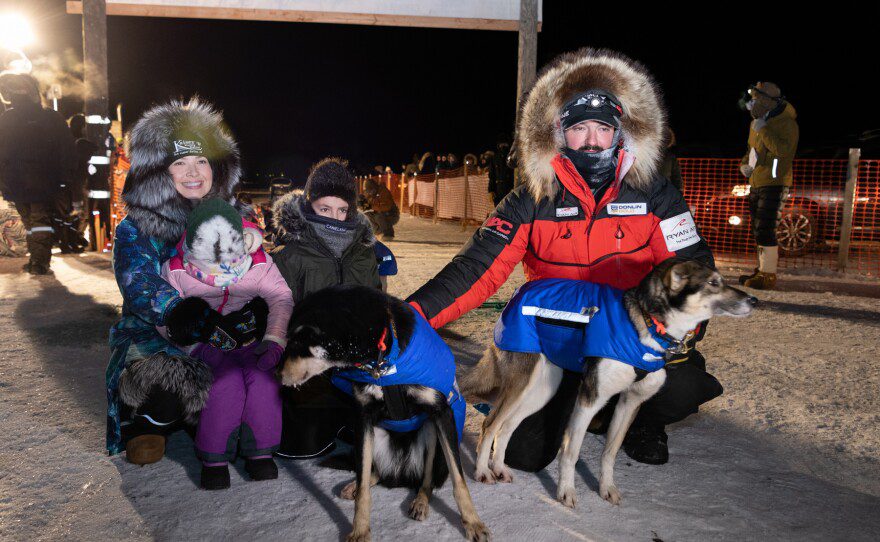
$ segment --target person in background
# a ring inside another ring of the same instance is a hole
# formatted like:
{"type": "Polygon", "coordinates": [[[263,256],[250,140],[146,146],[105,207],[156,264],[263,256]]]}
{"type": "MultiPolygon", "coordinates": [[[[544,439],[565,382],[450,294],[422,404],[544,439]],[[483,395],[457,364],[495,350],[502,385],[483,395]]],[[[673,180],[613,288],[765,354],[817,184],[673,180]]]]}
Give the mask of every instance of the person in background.
{"type": "Polygon", "coordinates": [[[42,107],[38,81],[31,76],[24,74],[5,74],[0,77],[0,96],[5,105],[12,106],[0,116],[0,191],[5,199],[13,203],[27,231],[27,245],[30,256],[23,270],[33,275],[45,275],[50,273],[51,252],[56,236],[54,225],[57,218],[70,215],[68,190],[76,181],[76,161],[74,140],[63,118],[55,111],[42,107]]]}
{"type": "Polygon", "coordinates": [[[392,241],[395,235],[394,226],[400,220],[400,212],[390,191],[384,184],[378,183],[372,179],[367,179],[364,184],[363,197],[364,207],[367,211],[366,214],[369,219],[378,238],[383,241],[392,241]]]}
{"type": "Polygon", "coordinates": [[[665,154],[660,166],[659,173],[666,178],[680,191],[682,191],[682,178],[680,165],[675,154],[674,149],[676,142],[675,134],[671,128],[667,128],[667,138],[665,154]]]}
{"type": "Polygon", "coordinates": [[[510,144],[506,141],[500,138],[496,145],[496,150],[489,165],[489,179],[488,188],[489,196],[496,207],[507,195],[513,189],[514,179],[514,171],[508,165],[507,160],[510,150],[510,144]]]}
{"type": "Polygon", "coordinates": [[[794,107],[787,102],[776,84],[769,82],[759,82],[748,90],[749,99],[743,102],[752,117],[748,138],[748,150],[742,159],[740,169],[742,174],[749,179],[750,190],[749,201],[752,229],[757,246],[758,264],[752,274],[739,276],[740,284],[757,289],[775,289],[778,260],[778,248],[776,230],[783,206],[793,181],[792,168],[799,137],[799,131],[794,107]]]}
{"type": "Polygon", "coordinates": [[[456,154],[450,153],[447,156],[448,169],[453,170],[461,167],[462,165],[456,154]]]}

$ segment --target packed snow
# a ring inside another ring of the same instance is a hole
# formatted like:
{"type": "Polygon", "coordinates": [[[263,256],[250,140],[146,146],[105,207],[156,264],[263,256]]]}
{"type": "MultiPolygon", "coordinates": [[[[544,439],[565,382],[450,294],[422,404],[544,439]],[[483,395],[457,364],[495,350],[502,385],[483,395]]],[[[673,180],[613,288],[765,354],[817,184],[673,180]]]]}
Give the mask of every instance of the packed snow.
{"type": "MultiPolygon", "coordinates": [[[[496,540],[550,541],[635,540],[877,540],[880,536],[880,411],[878,358],[880,313],[876,299],[820,292],[758,292],[763,305],[749,319],[714,321],[700,347],[711,370],[725,386],[725,393],[686,421],[669,427],[670,462],[663,466],[641,465],[619,454],[615,476],[624,500],[618,508],[597,496],[598,457],[605,437],[588,434],[577,470],[578,508],[571,510],[555,502],[557,463],[537,474],[514,471],[513,484],[483,485],[472,480],[474,448],[482,416],[471,408],[462,453],[475,506],[496,540]]],[[[165,460],[142,468],[104,453],[105,404],[104,371],[108,355],[107,332],[117,317],[121,301],[106,254],[55,257],[55,276],[35,277],[20,273],[22,258],[0,258],[0,431],[5,441],[0,451],[0,540],[229,540],[341,540],[350,531],[354,505],[336,496],[353,474],[319,466],[320,460],[279,461],[280,479],[268,482],[249,482],[240,462],[232,471],[232,489],[215,493],[198,490],[199,465],[188,436],[180,431],[170,439],[165,460]]],[[[390,280],[390,292],[406,297],[447,263],[474,229],[403,216],[396,239],[388,244],[398,259],[400,274],[390,280]]],[[[379,488],[373,492],[372,531],[374,540],[460,540],[464,536],[449,482],[431,500],[432,513],[422,524],[406,517],[413,491],[379,488]]],[[[475,309],[441,332],[463,365],[474,364],[489,341],[497,310],[475,309]]],[[[492,299],[505,300],[524,278],[520,267],[492,299]]]]}

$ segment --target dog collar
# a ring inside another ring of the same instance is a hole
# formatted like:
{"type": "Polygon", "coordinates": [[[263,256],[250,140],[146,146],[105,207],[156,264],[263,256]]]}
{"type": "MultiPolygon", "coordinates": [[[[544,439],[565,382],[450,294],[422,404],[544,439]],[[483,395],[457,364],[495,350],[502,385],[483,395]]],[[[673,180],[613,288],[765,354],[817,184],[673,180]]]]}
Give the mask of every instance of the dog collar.
{"type": "Polygon", "coordinates": [[[665,325],[654,317],[643,312],[643,316],[648,329],[652,334],[664,348],[667,361],[674,357],[686,354],[694,347],[689,344],[692,340],[699,332],[701,324],[698,324],[694,329],[690,331],[680,340],[676,339],[668,334],[665,325]]]}
{"type": "Polygon", "coordinates": [[[389,364],[386,358],[386,351],[392,359],[396,359],[399,349],[397,342],[397,335],[395,323],[390,311],[388,311],[389,321],[389,325],[383,328],[382,332],[377,342],[378,355],[375,360],[368,360],[364,362],[359,362],[354,364],[356,368],[364,371],[370,374],[374,379],[378,379],[384,372],[389,364]],[[390,334],[390,341],[388,340],[390,334]]]}

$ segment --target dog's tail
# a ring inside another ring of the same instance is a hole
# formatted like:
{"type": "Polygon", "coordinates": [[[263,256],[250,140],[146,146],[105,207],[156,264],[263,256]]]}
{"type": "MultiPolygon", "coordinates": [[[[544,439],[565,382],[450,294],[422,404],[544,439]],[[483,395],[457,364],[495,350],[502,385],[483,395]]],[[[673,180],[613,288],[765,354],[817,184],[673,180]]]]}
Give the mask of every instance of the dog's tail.
{"type": "Polygon", "coordinates": [[[479,396],[483,397],[491,393],[500,387],[501,381],[498,365],[498,349],[493,345],[486,349],[482,357],[477,364],[465,372],[458,381],[461,393],[467,397],[474,396],[479,396]]]}

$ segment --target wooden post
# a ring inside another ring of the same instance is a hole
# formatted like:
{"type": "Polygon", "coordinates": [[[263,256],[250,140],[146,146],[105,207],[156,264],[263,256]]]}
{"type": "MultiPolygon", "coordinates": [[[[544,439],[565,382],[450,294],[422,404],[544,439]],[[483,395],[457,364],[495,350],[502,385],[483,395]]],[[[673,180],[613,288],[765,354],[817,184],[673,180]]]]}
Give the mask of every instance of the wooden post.
{"type": "Polygon", "coordinates": [[[463,169],[464,173],[464,207],[462,221],[462,231],[465,231],[467,227],[468,215],[469,184],[469,179],[468,164],[469,160],[465,157],[463,169]]]}
{"type": "MultiPolygon", "coordinates": [[[[518,70],[515,129],[518,130],[521,111],[526,92],[532,87],[536,78],[537,54],[537,24],[538,4],[537,0],[520,0],[518,70]]],[[[515,187],[521,183],[518,166],[515,171],[515,187]]]]}
{"type": "Polygon", "coordinates": [[[846,270],[848,264],[849,250],[851,239],[856,186],[858,177],[859,161],[861,152],[859,148],[851,148],[849,151],[849,157],[846,182],[844,195],[843,214],[839,240],[838,263],[838,270],[842,272],[846,270]]]}
{"type": "Polygon", "coordinates": [[[418,200],[418,175],[413,178],[414,187],[413,185],[413,194],[412,201],[410,201],[410,214],[413,215],[418,216],[418,208],[416,203],[418,200]]]}
{"type": "MultiPolygon", "coordinates": [[[[108,153],[107,142],[110,123],[108,116],[108,93],[106,10],[106,0],[84,0],[82,4],[83,26],[84,90],[84,105],[86,120],[86,137],[98,147],[89,161],[97,170],[92,179],[102,179],[106,176],[106,186],[110,188],[110,157],[108,153]]],[[[93,199],[97,200],[109,198],[109,191],[104,189],[104,182],[90,188],[95,191],[93,199]]],[[[94,248],[99,252],[105,248],[101,245],[100,224],[94,221],[94,248]]]]}
{"type": "Polygon", "coordinates": [[[438,210],[439,192],[439,182],[440,176],[438,171],[435,175],[434,195],[433,206],[433,223],[437,224],[438,220],[438,215],[437,208],[438,210]]]}
{"type": "Polygon", "coordinates": [[[401,214],[405,210],[404,201],[405,203],[406,188],[407,184],[406,183],[407,178],[405,172],[401,174],[400,179],[399,189],[400,195],[400,208],[401,214]]]}

